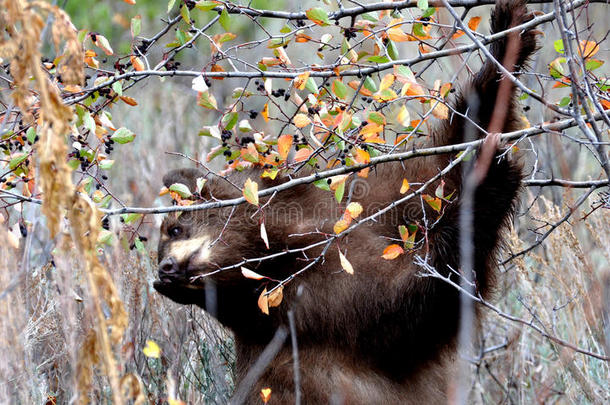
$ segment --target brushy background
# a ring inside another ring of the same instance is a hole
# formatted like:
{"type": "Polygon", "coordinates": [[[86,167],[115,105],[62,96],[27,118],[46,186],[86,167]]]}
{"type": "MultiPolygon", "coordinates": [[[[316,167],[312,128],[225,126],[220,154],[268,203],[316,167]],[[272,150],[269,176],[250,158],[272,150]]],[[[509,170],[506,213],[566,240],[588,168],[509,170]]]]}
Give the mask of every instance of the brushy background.
{"type": "MultiPolygon", "coordinates": [[[[20,237],[14,222],[0,217],[0,310],[0,403],[42,404],[67,403],[74,399],[80,376],[76,365],[88,349],[83,343],[92,329],[82,297],[88,297],[82,265],[76,254],[61,252],[49,237],[38,206],[26,205],[19,212],[14,207],[9,214],[27,219],[28,237],[20,237]]],[[[156,229],[162,218],[150,215],[138,231],[149,238],[146,254],[130,249],[124,226],[115,218],[111,224],[118,243],[103,252],[103,263],[113,277],[130,319],[119,358],[125,395],[159,404],[176,397],[187,403],[226,403],[233,388],[232,369],[234,358],[231,335],[199,309],[177,305],[155,293],[151,286],[156,274],[156,229]],[[162,349],[161,358],[146,357],[142,350],[151,339],[162,349]]],[[[607,210],[599,209],[587,216],[598,196],[595,192],[570,220],[555,230],[542,246],[502,268],[495,302],[503,313],[532,321],[550,334],[597,353],[608,353],[610,336],[602,318],[602,307],[610,298],[610,217],[607,210]]],[[[485,310],[486,317],[478,346],[487,348],[471,360],[473,373],[471,399],[473,403],[493,404],[568,403],[608,403],[610,399],[610,364],[553,343],[525,325],[519,324],[485,310]]],[[[180,152],[195,158],[204,157],[212,143],[197,136],[198,129],[216,119],[196,105],[189,79],[150,79],[132,89],[129,94],[138,100],[138,107],[116,106],[113,120],[139,134],[133,144],[117,149],[108,185],[115,195],[130,206],[151,206],[169,203],[157,196],[165,170],[190,164],[186,160],[165,152],[180,152]]],[[[159,19],[165,16],[165,2],[139,0],[137,10],[119,1],[66,1],[65,8],[77,27],[100,32],[109,38],[119,53],[129,51],[128,22],[135,12],[143,15],[143,35],[152,35],[162,26],[159,19]]],[[[578,190],[526,188],[523,193],[521,206],[507,245],[507,255],[528,246],[549,224],[556,223],[582,192],[578,190]]],[[[532,140],[538,155],[537,169],[542,178],[559,172],[563,178],[584,179],[597,164],[588,151],[563,137],[547,137],[532,140]]],[[[533,64],[534,71],[544,72],[548,63],[555,57],[551,41],[559,37],[549,24],[545,43],[533,64]]],[[[111,403],[105,369],[96,368],[91,403],[111,403]]],[[[602,36],[610,13],[601,5],[592,5],[597,15],[592,31],[602,36]]],[[[182,54],[182,63],[197,68],[206,57],[204,49],[182,54]]],[[[534,102],[525,101],[531,108],[527,115],[531,123],[551,119],[534,102]]],[[[213,83],[218,100],[228,96],[235,84],[229,81],[213,83]]],[[[258,1],[252,7],[284,9],[290,2],[258,1]]],[[[235,29],[243,40],[255,36],[254,28],[246,24],[235,29]]],[[[431,83],[437,73],[446,79],[452,73],[437,67],[423,77],[431,83]]],[[[609,52],[607,40],[598,57],[607,61],[609,52]]],[[[562,90],[548,91],[558,100],[562,90]]],[[[527,153],[530,169],[536,159],[527,153]]],[[[484,21],[489,9],[481,11],[484,21]]],[[[526,83],[536,77],[527,76],[526,83]]]]}

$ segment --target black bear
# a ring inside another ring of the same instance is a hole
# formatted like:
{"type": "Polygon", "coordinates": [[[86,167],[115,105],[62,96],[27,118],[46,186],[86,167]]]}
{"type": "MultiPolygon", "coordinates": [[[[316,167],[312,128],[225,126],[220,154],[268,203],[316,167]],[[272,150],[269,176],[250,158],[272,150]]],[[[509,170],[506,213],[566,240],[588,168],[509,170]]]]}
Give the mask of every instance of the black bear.
{"type": "MultiPolygon", "coordinates": [[[[324,252],[325,242],[346,206],[336,204],[331,193],[308,184],[298,185],[271,197],[261,198],[270,247],[262,240],[256,207],[246,204],[169,215],[162,224],[159,248],[159,277],[154,289],[178,303],[197,305],[207,310],[234,332],[237,352],[237,383],[241,383],[278,328],[287,327],[291,316],[298,345],[299,387],[303,403],[394,404],[445,403],[455,354],[460,315],[459,291],[439,278],[418,276],[421,269],[413,260],[424,252],[429,264],[445,276],[459,269],[461,171],[460,166],[443,176],[444,190],[455,191],[440,217],[417,197],[404,206],[399,205],[337,240],[324,252]],[[399,238],[397,228],[406,224],[421,224],[425,215],[428,223],[417,248],[390,261],[380,257],[390,237],[399,238]],[[310,263],[310,267],[284,285],[282,303],[263,314],[257,304],[263,288],[273,288],[277,280],[284,280],[310,263]],[[250,262],[244,266],[268,278],[261,280],[244,277],[238,264],[244,260],[266,256],[265,260],[250,262]],[[353,266],[353,274],[343,271],[338,248],[353,266]]],[[[520,164],[505,157],[493,159],[474,192],[474,269],[477,293],[487,297],[493,287],[497,249],[515,206],[522,177],[520,164]]],[[[497,65],[488,59],[470,82],[464,85],[452,105],[456,112],[430,135],[428,147],[462,143],[467,130],[479,139],[490,126],[502,78],[497,65]],[[477,124],[468,126],[464,114],[477,124]]],[[[453,153],[377,165],[365,181],[367,194],[351,200],[359,203],[368,215],[405,196],[399,192],[404,178],[412,183],[425,182],[456,158],[453,153]]],[[[256,376],[239,402],[260,403],[260,389],[271,388],[270,404],[294,403],[296,394],[293,350],[289,339],[282,343],[275,358],[256,376]]],[[[498,62],[512,60],[507,70],[520,71],[537,47],[535,31],[522,31],[491,43],[491,53],[498,62]]],[[[258,183],[259,189],[275,186],[284,180],[261,179],[259,168],[229,175],[228,179],[208,177],[200,198],[221,200],[242,197],[242,185],[248,177],[258,183]]],[[[500,0],[492,13],[492,32],[499,32],[532,20],[524,0],[500,0]]],[[[505,116],[497,132],[508,132],[519,128],[513,84],[509,84],[507,104],[500,108],[505,116]]],[[[165,186],[180,182],[195,190],[197,178],[206,177],[197,169],[179,169],[164,176],[165,186]]],[[[350,175],[346,188],[355,180],[350,175]]],[[[430,186],[433,191],[440,180],[430,186]]]]}

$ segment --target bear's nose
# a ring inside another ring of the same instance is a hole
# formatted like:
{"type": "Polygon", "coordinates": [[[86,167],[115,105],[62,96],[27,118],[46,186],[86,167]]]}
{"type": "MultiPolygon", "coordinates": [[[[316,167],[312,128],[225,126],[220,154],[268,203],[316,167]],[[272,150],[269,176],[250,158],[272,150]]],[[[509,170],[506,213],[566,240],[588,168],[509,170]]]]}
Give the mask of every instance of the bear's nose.
{"type": "Polygon", "coordinates": [[[169,278],[175,277],[179,270],[178,264],[174,258],[170,256],[163,259],[159,265],[159,278],[163,281],[169,278]]]}

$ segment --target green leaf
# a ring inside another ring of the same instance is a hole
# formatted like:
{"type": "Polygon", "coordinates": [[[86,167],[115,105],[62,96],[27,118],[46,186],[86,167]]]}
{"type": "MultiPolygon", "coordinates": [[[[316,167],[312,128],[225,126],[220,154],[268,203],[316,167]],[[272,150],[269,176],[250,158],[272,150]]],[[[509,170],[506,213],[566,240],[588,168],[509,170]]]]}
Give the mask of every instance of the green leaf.
{"type": "Polygon", "coordinates": [[[557,39],[559,40],[554,41],[554,49],[559,53],[564,54],[565,51],[564,48],[563,40],[561,39],[557,39]]]}
{"type": "Polygon", "coordinates": [[[131,30],[131,34],[134,38],[140,34],[141,30],[141,15],[137,15],[131,19],[131,24],[130,28],[131,30]]]}
{"type": "Polygon", "coordinates": [[[240,132],[249,132],[253,130],[253,129],[248,120],[244,119],[245,120],[241,120],[238,125],[238,128],[240,132]]]}
{"type": "Polygon", "coordinates": [[[37,135],[34,128],[32,127],[30,127],[26,132],[26,137],[28,141],[29,142],[33,144],[37,135]]]}
{"type": "Polygon", "coordinates": [[[373,122],[379,125],[384,125],[385,123],[385,119],[384,115],[378,112],[371,112],[368,116],[368,120],[373,122]]]}
{"type": "Polygon", "coordinates": [[[9,167],[12,171],[24,161],[27,159],[28,155],[29,154],[24,153],[17,156],[10,160],[9,165],[9,167]]]}
{"type": "Polygon", "coordinates": [[[319,188],[326,191],[331,191],[329,184],[327,179],[321,179],[313,182],[314,185],[319,188]]]}
{"type": "Polygon", "coordinates": [[[95,131],[96,125],[94,120],[90,113],[90,112],[87,111],[83,116],[83,125],[92,133],[90,134],[95,134],[95,131]]]}
{"type": "Polygon", "coordinates": [[[224,115],[221,121],[222,126],[227,130],[231,130],[234,127],[238,120],[238,114],[237,112],[234,112],[224,115]]]}
{"type": "Polygon", "coordinates": [[[292,30],[290,26],[286,25],[284,25],[280,31],[282,33],[286,34],[292,32],[292,30]]]}
{"type": "Polygon", "coordinates": [[[145,247],[143,243],[138,236],[136,239],[135,237],[134,244],[135,246],[137,251],[141,254],[143,254],[143,255],[147,253],[145,247]]]}
{"type": "Polygon", "coordinates": [[[373,13],[365,13],[360,16],[365,20],[376,23],[379,21],[373,13]]]}
{"type": "Polygon", "coordinates": [[[102,229],[99,234],[97,242],[101,244],[105,244],[111,247],[113,238],[113,234],[110,230],[102,229]]]}
{"type": "Polygon", "coordinates": [[[132,213],[128,214],[122,214],[121,217],[123,219],[123,223],[127,224],[128,225],[133,223],[142,217],[142,214],[132,213]]]}
{"type": "Polygon", "coordinates": [[[312,93],[317,94],[319,91],[318,87],[315,81],[312,77],[309,77],[304,87],[312,93]]]}
{"type": "Polygon", "coordinates": [[[346,181],[342,181],[337,187],[335,191],[335,198],[338,203],[341,203],[342,200],[344,195],[346,181]]]}
{"type": "Polygon", "coordinates": [[[558,104],[558,106],[563,107],[567,106],[571,101],[571,98],[569,97],[563,97],[558,104]]]}
{"type": "Polygon", "coordinates": [[[167,9],[167,13],[169,13],[173,7],[175,3],[175,0],[169,0],[168,3],[167,9]]]}
{"type": "Polygon", "coordinates": [[[394,42],[395,41],[389,40],[387,45],[386,46],[386,47],[388,54],[392,60],[396,60],[399,59],[399,55],[398,50],[394,42]]]}
{"type": "Polygon", "coordinates": [[[188,8],[185,3],[183,5],[180,10],[180,13],[182,17],[186,24],[190,25],[191,23],[190,17],[190,13],[188,8]]]}
{"type": "Polygon", "coordinates": [[[113,165],[115,161],[111,159],[105,159],[99,162],[99,168],[103,170],[109,170],[113,165]]]}
{"type": "Polygon", "coordinates": [[[306,16],[307,14],[308,19],[315,23],[315,24],[323,26],[330,25],[330,21],[327,13],[323,8],[315,7],[317,8],[312,8],[306,11],[306,16]]]}
{"type": "Polygon", "coordinates": [[[111,139],[116,142],[120,144],[125,144],[133,141],[135,137],[135,134],[130,130],[124,127],[120,127],[122,128],[117,129],[110,138],[111,139]]]}
{"type": "Polygon", "coordinates": [[[435,13],[436,9],[436,8],[433,7],[429,7],[429,8],[425,10],[421,17],[422,18],[426,18],[431,16],[435,13]]]}
{"type": "Polygon", "coordinates": [[[341,81],[339,80],[335,80],[332,85],[332,89],[334,93],[337,97],[341,99],[345,99],[347,96],[348,89],[346,85],[341,81]]]}
{"type": "Polygon", "coordinates": [[[190,198],[192,195],[189,189],[185,184],[181,183],[175,183],[171,185],[170,184],[169,190],[175,192],[181,196],[179,197],[186,198],[190,198]]]}
{"type": "Polygon", "coordinates": [[[208,11],[213,9],[218,6],[218,3],[217,3],[210,1],[200,1],[195,4],[195,6],[196,8],[201,10],[204,11],[208,11]]]}
{"type": "Polygon", "coordinates": [[[387,56],[383,55],[374,55],[376,56],[371,56],[367,58],[367,61],[375,63],[386,63],[390,61],[390,60],[387,56]]]}
{"type": "Polygon", "coordinates": [[[363,87],[372,92],[373,93],[377,92],[378,89],[377,86],[373,80],[370,76],[367,76],[364,80],[364,82],[363,87]]]}
{"type": "Polygon", "coordinates": [[[417,23],[413,25],[413,34],[418,37],[425,37],[426,35],[426,34],[423,29],[423,24],[421,23],[417,23]]]}
{"type": "Polygon", "coordinates": [[[229,31],[230,27],[230,17],[226,8],[225,6],[222,10],[219,20],[219,21],[221,25],[225,30],[225,31],[229,31]]]}
{"type": "Polygon", "coordinates": [[[428,4],[428,0],[418,0],[417,2],[417,6],[420,10],[424,11],[428,9],[429,8],[428,4]]]}
{"type": "Polygon", "coordinates": [[[123,94],[121,81],[117,81],[112,84],[112,88],[115,93],[120,96],[124,95],[123,94]]]}
{"type": "Polygon", "coordinates": [[[585,67],[587,71],[591,71],[596,69],[600,67],[604,64],[604,61],[595,59],[588,59],[586,63],[585,67]]]}
{"type": "Polygon", "coordinates": [[[176,38],[179,44],[182,45],[183,45],[188,41],[187,34],[183,31],[181,29],[177,29],[176,32],[176,38]]]}

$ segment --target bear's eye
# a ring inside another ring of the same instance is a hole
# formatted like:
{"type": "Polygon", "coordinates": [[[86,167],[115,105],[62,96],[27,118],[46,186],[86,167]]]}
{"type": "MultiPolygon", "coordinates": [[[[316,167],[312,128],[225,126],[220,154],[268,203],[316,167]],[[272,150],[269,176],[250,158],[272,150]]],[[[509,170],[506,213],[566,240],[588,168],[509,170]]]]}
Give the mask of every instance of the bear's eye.
{"type": "Polygon", "coordinates": [[[177,237],[182,234],[183,229],[179,226],[174,226],[168,229],[168,234],[172,237],[177,237]]]}

